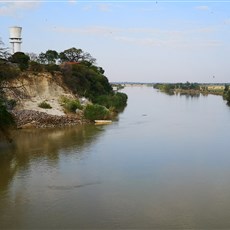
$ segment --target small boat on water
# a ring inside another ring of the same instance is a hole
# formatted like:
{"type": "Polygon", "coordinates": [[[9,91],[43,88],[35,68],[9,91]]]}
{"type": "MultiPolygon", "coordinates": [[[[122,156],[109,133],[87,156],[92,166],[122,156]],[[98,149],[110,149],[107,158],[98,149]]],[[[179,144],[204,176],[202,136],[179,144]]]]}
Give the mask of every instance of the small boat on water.
{"type": "Polygon", "coordinates": [[[95,122],[94,120],[95,124],[108,124],[112,123],[112,120],[95,120],[95,122]]]}

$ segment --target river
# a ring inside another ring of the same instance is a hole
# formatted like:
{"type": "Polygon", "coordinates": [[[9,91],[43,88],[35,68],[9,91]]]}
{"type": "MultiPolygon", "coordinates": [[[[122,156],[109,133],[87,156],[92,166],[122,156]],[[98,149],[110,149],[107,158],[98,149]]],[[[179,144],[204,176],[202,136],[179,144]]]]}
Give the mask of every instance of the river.
{"type": "Polygon", "coordinates": [[[119,115],[118,120],[108,125],[89,125],[64,128],[32,130],[19,130],[13,134],[14,141],[12,144],[0,143],[0,229],[230,229],[230,143],[229,139],[230,121],[230,109],[220,96],[209,95],[196,97],[175,95],[171,96],[159,92],[151,87],[142,87],[128,87],[123,90],[129,96],[127,108],[119,115]]]}

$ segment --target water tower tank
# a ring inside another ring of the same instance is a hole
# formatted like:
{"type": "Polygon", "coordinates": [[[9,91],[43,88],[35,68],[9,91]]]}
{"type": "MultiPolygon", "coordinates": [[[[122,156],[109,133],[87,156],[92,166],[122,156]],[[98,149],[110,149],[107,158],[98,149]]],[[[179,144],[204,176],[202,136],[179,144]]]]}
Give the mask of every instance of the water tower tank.
{"type": "Polygon", "coordinates": [[[22,40],[21,35],[22,27],[14,26],[12,27],[10,27],[10,42],[12,45],[12,54],[13,54],[17,52],[21,52],[21,46],[22,40]]]}

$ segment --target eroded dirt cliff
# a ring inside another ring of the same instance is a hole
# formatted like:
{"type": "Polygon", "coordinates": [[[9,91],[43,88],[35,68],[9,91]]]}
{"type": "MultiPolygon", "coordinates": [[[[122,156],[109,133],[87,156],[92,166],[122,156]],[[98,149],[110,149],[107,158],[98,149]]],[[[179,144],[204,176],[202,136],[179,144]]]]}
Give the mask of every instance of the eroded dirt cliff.
{"type": "Polygon", "coordinates": [[[64,111],[60,103],[60,98],[63,96],[72,98],[76,97],[64,86],[62,78],[64,77],[59,73],[52,74],[50,73],[32,73],[28,72],[23,74],[19,77],[9,82],[8,85],[11,89],[6,90],[7,96],[12,99],[16,100],[17,102],[16,110],[33,110],[43,112],[54,115],[64,115],[64,111]],[[53,107],[50,109],[45,109],[38,106],[38,104],[45,101],[53,107]]]}
{"type": "Polygon", "coordinates": [[[63,76],[58,72],[54,74],[48,73],[35,73],[27,72],[29,73],[24,73],[16,79],[8,82],[5,91],[8,98],[16,101],[16,105],[12,112],[19,128],[42,127],[51,127],[67,125],[76,124],[81,124],[83,121],[84,123],[82,114],[66,115],[60,101],[60,97],[76,98],[77,96],[72,93],[63,83],[63,76]],[[40,103],[44,101],[51,105],[52,109],[45,109],[38,106],[40,103]]]}

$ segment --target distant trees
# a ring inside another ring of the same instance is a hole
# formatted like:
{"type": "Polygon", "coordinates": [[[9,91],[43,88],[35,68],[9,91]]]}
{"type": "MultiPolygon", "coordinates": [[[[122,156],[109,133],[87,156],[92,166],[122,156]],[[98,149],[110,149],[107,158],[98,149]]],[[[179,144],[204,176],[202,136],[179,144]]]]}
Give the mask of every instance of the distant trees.
{"type": "Polygon", "coordinates": [[[154,87],[156,89],[162,90],[161,91],[166,93],[169,94],[174,94],[174,90],[176,86],[174,85],[176,84],[171,84],[167,83],[169,84],[166,83],[162,84],[158,83],[160,84],[155,84],[154,87]]]}
{"type": "Polygon", "coordinates": [[[200,88],[199,84],[197,83],[191,83],[187,81],[186,83],[159,83],[154,85],[154,88],[158,89],[166,93],[173,94],[175,90],[199,90],[200,88]]]}
{"type": "Polygon", "coordinates": [[[225,85],[223,96],[223,99],[227,101],[228,104],[230,104],[230,94],[229,85],[225,85]]]}
{"type": "Polygon", "coordinates": [[[191,83],[187,81],[186,83],[179,83],[175,84],[175,88],[185,89],[186,90],[199,90],[200,88],[198,83],[191,83]]]}

